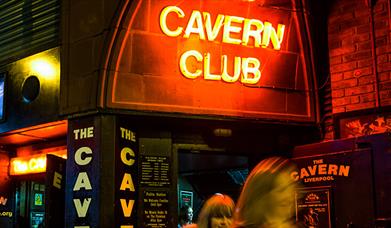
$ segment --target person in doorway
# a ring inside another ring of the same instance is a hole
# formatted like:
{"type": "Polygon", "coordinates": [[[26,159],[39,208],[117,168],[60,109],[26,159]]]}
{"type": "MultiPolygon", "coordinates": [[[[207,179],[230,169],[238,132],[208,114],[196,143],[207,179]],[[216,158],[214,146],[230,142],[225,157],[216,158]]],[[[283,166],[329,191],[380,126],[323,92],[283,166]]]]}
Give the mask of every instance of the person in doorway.
{"type": "Polygon", "coordinates": [[[299,227],[293,218],[294,212],[294,194],[297,187],[297,183],[291,176],[291,172],[295,170],[295,166],[287,159],[279,157],[271,157],[261,161],[249,174],[244,184],[241,192],[234,212],[232,228],[289,228],[299,227]]]}
{"type": "Polygon", "coordinates": [[[313,208],[309,208],[307,212],[304,216],[304,223],[305,227],[312,228],[314,228],[318,227],[319,222],[318,215],[314,210],[313,208]]]}
{"type": "Polygon", "coordinates": [[[184,228],[188,225],[193,223],[193,211],[192,207],[186,204],[185,205],[181,207],[179,214],[179,221],[178,228],[184,228]]]}
{"type": "Polygon", "coordinates": [[[197,222],[197,226],[194,227],[203,228],[228,228],[231,226],[234,207],[235,206],[234,202],[230,196],[223,194],[217,193],[212,196],[206,201],[201,209],[197,222]]]}

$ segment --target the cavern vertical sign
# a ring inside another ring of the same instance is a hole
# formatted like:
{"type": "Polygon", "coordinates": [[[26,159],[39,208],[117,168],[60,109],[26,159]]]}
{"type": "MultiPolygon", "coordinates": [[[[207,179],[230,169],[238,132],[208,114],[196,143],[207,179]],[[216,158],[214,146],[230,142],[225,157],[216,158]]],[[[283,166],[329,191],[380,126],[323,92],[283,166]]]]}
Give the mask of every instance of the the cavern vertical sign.
{"type": "Polygon", "coordinates": [[[68,143],[68,155],[66,167],[66,186],[65,194],[66,198],[65,203],[65,227],[86,228],[99,226],[100,206],[100,174],[101,176],[100,161],[101,154],[100,147],[100,123],[93,118],[82,118],[84,119],[70,121],[68,127],[69,134],[68,143]]]}
{"type": "Polygon", "coordinates": [[[215,0],[163,1],[153,0],[151,1],[134,1],[129,6],[121,21],[125,28],[118,33],[118,38],[115,44],[109,74],[107,105],[111,107],[142,110],[251,117],[263,117],[304,121],[314,121],[312,87],[310,66],[309,43],[306,35],[303,11],[294,0],[272,1],[244,1],[240,0],[227,1],[215,0]]]}
{"type": "Polygon", "coordinates": [[[116,173],[115,181],[116,185],[115,200],[115,213],[116,227],[125,228],[131,228],[136,227],[137,219],[137,201],[136,201],[138,176],[137,169],[137,140],[135,131],[129,127],[124,120],[119,118],[119,122],[116,128],[117,140],[115,152],[115,161],[116,173]]]}

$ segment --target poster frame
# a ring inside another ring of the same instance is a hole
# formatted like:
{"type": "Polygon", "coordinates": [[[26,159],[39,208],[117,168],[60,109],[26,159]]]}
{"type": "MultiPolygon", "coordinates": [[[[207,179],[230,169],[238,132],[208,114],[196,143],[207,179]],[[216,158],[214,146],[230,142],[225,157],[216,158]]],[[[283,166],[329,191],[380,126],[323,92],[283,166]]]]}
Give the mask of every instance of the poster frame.
{"type": "Polygon", "coordinates": [[[192,191],[180,190],[179,196],[180,202],[179,208],[182,208],[180,207],[184,206],[182,198],[183,200],[183,196],[187,195],[190,196],[190,207],[193,208],[193,193],[192,191]]]}
{"type": "MultiPolygon", "coordinates": [[[[300,209],[300,206],[304,205],[306,201],[301,201],[301,198],[298,198],[298,195],[318,192],[327,193],[326,202],[322,202],[319,202],[319,207],[324,207],[324,204],[326,203],[327,207],[327,210],[325,211],[327,219],[327,223],[325,227],[324,224],[318,224],[318,226],[308,226],[308,227],[323,228],[332,228],[333,226],[333,222],[331,219],[333,211],[332,196],[333,192],[332,191],[332,186],[327,185],[327,186],[305,187],[296,189],[295,196],[295,212],[296,222],[301,223],[301,217],[302,213],[301,213],[303,209],[300,209]],[[299,204],[301,203],[302,205],[299,204]]],[[[303,222],[303,227],[307,227],[304,224],[303,222]]],[[[307,206],[306,204],[305,209],[307,206]]]]}

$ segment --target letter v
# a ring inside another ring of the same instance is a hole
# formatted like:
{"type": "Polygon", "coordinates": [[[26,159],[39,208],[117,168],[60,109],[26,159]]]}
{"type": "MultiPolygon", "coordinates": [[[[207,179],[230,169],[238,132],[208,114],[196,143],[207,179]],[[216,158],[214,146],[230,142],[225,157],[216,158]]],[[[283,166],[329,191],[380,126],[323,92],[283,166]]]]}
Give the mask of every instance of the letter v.
{"type": "Polygon", "coordinates": [[[308,170],[310,171],[311,176],[312,176],[316,175],[317,165],[313,165],[315,166],[310,167],[312,166],[308,166],[308,170]]]}
{"type": "Polygon", "coordinates": [[[81,204],[81,200],[79,199],[73,199],[74,203],[74,205],[76,209],[78,216],[79,217],[85,217],[87,213],[91,200],[91,198],[87,198],[83,200],[83,204],[81,204]]]}
{"type": "Polygon", "coordinates": [[[214,41],[219,33],[223,25],[224,19],[224,15],[219,14],[217,17],[213,27],[212,29],[211,15],[207,12],[203,12],[203,14],[205,22],[205,27],[208,41],[214,41]]]}
{"type": "Polygon", "coordinates": [[[131,215],[134,203],[134,200],[129,200],[129,203],[127,204],[125,199],[120,199],[120,201],[122,209],[124,216],[125,217],[130,217],[131,215]]]}

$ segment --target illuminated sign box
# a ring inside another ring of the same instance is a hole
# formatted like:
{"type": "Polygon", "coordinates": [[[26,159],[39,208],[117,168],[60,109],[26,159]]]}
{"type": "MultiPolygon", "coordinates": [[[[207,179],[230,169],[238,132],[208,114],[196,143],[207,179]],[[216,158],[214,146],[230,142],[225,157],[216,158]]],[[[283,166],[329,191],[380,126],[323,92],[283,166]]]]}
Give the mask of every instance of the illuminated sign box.
{"type": "Polygon", "coordinates": [[[295,1],[252,1],[191,0],[178,3],[177,1],[151,1],[151,5],[140,1],[134,1],[123,19],[126,29],[123,30],[115,47],[114,65],[109,73],[109,96],[107,102],[108,107],[169,112],[247,117],[263,117],[279,119],[290,119],[302,121],[314,121],[314,114],[312,87],[312,73],[308,70],[310,62],[307,53],[308,43],[301,9],[296,9],[295,1]]]}
{"type": "Polygon", "coordinates": [[[19,157],[15,158],[11,158],[10,167],[10,175],[21,175],[25,174],[42,173],[46,171],[46,154],[39,154],[41,155],[36,155],[27,157],[23,157],[19,158],[19,157]]]}
{"type": "MultiPolygon", "coordinates": [[[[46,167],[47,163],[46,158],[46,154],[38,154],[36,155],[28,156],[11,158],[10,163],[10,175],[16,175],[35,174],[42,173],[46,172],[46,167]]],[[[49,153],[60,157],[66,158],[66,151],[59,151],[57,152],[49,153]]]]}

